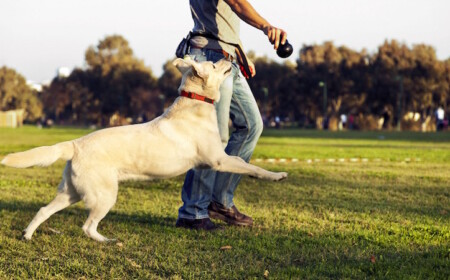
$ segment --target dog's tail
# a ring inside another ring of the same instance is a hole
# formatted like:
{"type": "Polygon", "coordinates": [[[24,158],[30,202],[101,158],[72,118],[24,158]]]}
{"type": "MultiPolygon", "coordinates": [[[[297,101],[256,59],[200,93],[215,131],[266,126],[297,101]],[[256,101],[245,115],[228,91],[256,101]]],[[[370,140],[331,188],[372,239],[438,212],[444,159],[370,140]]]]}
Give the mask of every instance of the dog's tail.
{"type": "Polygon", "coordinates": [[[52,146],[44,146],[32,149],[24,152],[20,152],[7,155],[1,162],[3,164],[7,166],[18,168],[25,168],[33,166],[48,166],[52,164],[59,159],[68,160],[72,159],[74,152],[74,147],[72,141],[67,141],[56,144],[52,146]]]}

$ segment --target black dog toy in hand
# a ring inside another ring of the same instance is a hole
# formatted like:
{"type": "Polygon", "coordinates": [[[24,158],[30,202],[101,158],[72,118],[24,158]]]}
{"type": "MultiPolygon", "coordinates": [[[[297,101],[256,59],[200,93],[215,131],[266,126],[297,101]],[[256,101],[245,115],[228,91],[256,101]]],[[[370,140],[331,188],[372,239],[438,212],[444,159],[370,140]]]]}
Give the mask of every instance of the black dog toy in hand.
{"type": "Polygon", "coordinates": [[[278,47],[276,52],[278,56],[282,58],[286,58],[290,56],[293,52],[293,48],[291,44],[286,40],[284,45],[281,45],[281,42],[280,45],[278,47]]]}

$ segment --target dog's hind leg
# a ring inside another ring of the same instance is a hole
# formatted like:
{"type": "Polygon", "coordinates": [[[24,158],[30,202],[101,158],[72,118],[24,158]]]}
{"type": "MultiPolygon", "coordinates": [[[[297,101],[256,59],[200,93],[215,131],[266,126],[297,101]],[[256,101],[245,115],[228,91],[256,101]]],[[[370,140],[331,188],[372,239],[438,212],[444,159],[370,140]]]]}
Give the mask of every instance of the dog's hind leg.
{"type": "Polygon", "coordinates": [[[97,190],[96,194],[88,194],[95,197],[88,198],[92,200],[86,203],[89,205],[90,211],[88,218],[82,228],[86,235],[90,237],[95,240],[102,242],[110,241],[114,241],[114,239],[109,239],[98,233],[97,228],[99,223],[106,215],[115,203],[117,198],[118,184],[116,181],[115,183],[110,185],[106,188],[102,188],[101,190],[97,190]]]}
{"type": "Polygon", "coordinates": [[[212,167],[213,169],[222,172],[227,172],[239,174],[244,174],[259,178],[271,180],[275,181],[279,181],[287,178],[287,172],[272,172],[248,163],[239,157],[233,156],[225,156],[218,160],[212,167]]]}
{"type": "Polygon", "coordinates": [[[46,206],[41,208],[28,226],[23,233],[23,237],[28,240],[30,240],[34,232],[40,224],[47,220],[50,216],[59,211],[69,206],[74,203],[79,202],[80,198],[70,181],[70,178],[67,176],[69,172],[70,168],[68,163],[64,172],[63,179],[60,184],[58,188],[58,193],[56,197],[46,206]]]}

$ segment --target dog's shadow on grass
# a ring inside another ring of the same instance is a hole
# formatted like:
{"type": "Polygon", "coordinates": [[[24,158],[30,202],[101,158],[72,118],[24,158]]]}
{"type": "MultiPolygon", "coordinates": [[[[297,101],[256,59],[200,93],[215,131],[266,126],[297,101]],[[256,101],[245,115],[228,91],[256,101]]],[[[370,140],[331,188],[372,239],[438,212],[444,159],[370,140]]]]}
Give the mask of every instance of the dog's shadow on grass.
{"type": "MultiPolygon", "coordinates": [[[[148,212],[132,213],[125,213],[112,210],[107,215],[103,221],[120,224],[125,223],[129,224],[132,223],[154,225],[165,227],[174,227],[176,220],[174,217],[162,216],[156,216],[148,212]]],[[[21,218],[12,225],[13,229],[16,229],[20,230],[28,224],[41,207],[47,206],[47,202],[37,202],[14,200],[7,201],[3,200],[0,200],[0,211],[5,213],[2,215],[8,215],[4,212],[24,212],[21,218]]],[[[84,209],[81,204],[77,205],[71,206],[56,213],[49,218],[50,219],[63,216],[63,220],[81,220],[76,224],[83,223],[88,216],[88,210],[84,209]]]]}

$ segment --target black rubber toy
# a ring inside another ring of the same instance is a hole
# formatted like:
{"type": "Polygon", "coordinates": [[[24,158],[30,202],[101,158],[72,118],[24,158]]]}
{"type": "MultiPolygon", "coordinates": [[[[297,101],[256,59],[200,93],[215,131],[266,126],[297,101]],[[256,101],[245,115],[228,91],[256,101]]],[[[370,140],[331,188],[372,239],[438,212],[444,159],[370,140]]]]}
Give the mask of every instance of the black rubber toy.
{"type": "Polygon", "coordinates": [[[284,45],[282,45],[280,44],[276,52],[278,56],[282,58],[286,58],[290,56],[293,52],[293,48],[291,44],[290,44],[287,39],[284,45]]]}

